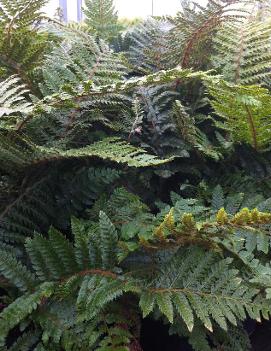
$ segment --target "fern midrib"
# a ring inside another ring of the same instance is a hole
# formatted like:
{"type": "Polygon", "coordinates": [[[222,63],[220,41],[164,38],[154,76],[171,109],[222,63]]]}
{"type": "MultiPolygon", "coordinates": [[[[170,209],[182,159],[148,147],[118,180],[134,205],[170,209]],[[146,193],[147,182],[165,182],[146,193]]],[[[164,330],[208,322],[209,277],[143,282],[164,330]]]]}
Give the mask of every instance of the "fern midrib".
{"type": "Polygon", "coordinates": [[[251,111],[249,108],[247,104],[245,104],[245,108],[247,113],[247,117],[249,125],[249,127],[251,131],[252,140],[255,150],[258,150],[258,148],[257,133],[253,118],[251,111]]]}
{"type": "Polygon", "coordinates": [[[223,8],[227,6],[228,5],[224,5],[220,10],[216,12],[213,16],[202,24],[200,28],[195,31],[190,39],[189,39],[187,44],[184,50],[183,57],[181,63],[181,67],[186,68],[188,65],[188,61],[192,50],[194,45],[194,41],[198,38],[200,38],[201,34],[204,33],[204,30],[208,29],[209,24],[211,26],[216,24],[219,23],[219,19],[222,12],[223,8]]]}
{"type": "Polygon", "coordinates": [[[240,75],[241,65],[241,60],[243,56],[244,48],[244,29],[242,28],[241,30],[239,46],[240,48],[237,56],[236,63],[235,80],[235,84],[241,83],[240,82],[240,75]]]}
{"type": "Polygon", "coordinates": [[[250,306],[254,306],[262,307],[261,305],[254,302],[250,302],[241,298],[235,298],[231,296],[227,295],[218,295],[216,294],[199,291],[194,290],[185,288],[152,288],[147,290],[151,291],[149,292],[158,293],[183,293],[186,295],[197,295],[202,297],[213,298],[219,300],[226,300],[235,302],[236,304],[239,303],[245,304],[250,306]]]}
{"type": "Polygon", "coordinates": [[[89,269],[81,271],[80,271],[68,277],[68,278],[66,277],[61,280],[61,283],[64,283],[72,278],[77,276],[84,277],[90,275],[96,275],[100,276],[114,279],[118,279],[118,275],[110,271],[108,271],[100,269],[89,269]]]}

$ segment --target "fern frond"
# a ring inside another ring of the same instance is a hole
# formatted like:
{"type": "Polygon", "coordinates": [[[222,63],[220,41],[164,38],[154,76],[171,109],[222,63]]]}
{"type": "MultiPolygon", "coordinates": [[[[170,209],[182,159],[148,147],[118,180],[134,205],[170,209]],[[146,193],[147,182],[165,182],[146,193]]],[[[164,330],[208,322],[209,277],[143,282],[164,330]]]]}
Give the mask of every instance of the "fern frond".
{"type": "Polygon", "coordinates": [[[49,106],[57,108],[61,104],[61,108],[65,107],[65,104],[70,107],[76,107],[76,104],[87,101],[91,98],[98,98],[100,99],[108,97],[112,94],[118,94],[128,92],[138,88],[161,85],[173,82],[179,79],[193,79],[202,78],[209,75],[210,71],[204,72],[199,71],[197,72],[193,72],[189,69],[182,69],[178,67],[165,71],[160,71],[156,73],[137,78],[132,78],[125,81],[118,82],[111,85],[106,85],[98,86],[94,85],[92,81],[84,81],[83,90],[81,85],[79,89],[75,90],[72,86],[65,86],[64,92],[50,96],[47,96],[44,100],[37,104],[37,111],[47,111],[49,106]]]}
{"type": "Polygon", "coordinates": [[[31,330],[31,331],[23,333],[23,335],[17,339],[15,343],[14,342],[10,348],[8,348],[8,351],[27,351],[34,347],[37,343],[38,342],[40,337],[40,333],[38,330],[36,331],[31,330]]]}
{"type": "Polygon", "coordinates": [[[34,275],[23,265],[13,257],[11,253],[1,250],[0,253],[0,274],[6,278],[10,283],[18,288],[23,292],[31,290],[34,287],[36,283],[34,275]]]}
{"type": "Polygon", "coordinates": [[[173,108],[173,119],[180,134],[183,140],[191,146],[208,157],[214,158],[214,159],[218,160],[221,156],[218,150],[216,150],[216,147],[211,144],[206,135],[199,130],[196,125],[195,120],[193,116],[189,115],[185,108],[179,100],[176,100],[175,104],[173,108]]]}
{"type": "Polygon", "coordinates": [[[49,280],[57,280],[72,274],[78,270],[75,258],[74,249],[73,247],[60,233],[53,229],[51,229],[50,233],[49,240],[46,239],[39,235],[37,235],[32,239],[27,239],[26,244],[26,249],[36,272],[40,279],[44,281],[49,280]]]}
{"type": "Polygon", "coordinates": [[[44,96],[49,94],[58,93],[65,85],[73,87],[77,87],[86,81],[90,81],[97,86],[115,83],[122,81],[125,75],[127,70],[122,61],[121,57],[117,54],[113,53],[108,46],[102,43],[97,43],[93,37],[87,33],[79,31],[73,31],[68,28],[57,27],[54,29],[56,33],[62,40],[60,44],[54,47],[52,51],[46,58],[42,68],[43,79],[40,88],[44,96]]]}
{"type": "Polygon", "coordinates": [[[12,198],[5,205],[0,214],[0,237],[2,242],[20,245],[24,242],[26,236],[31,236],[35,230],[40,231],[43,229],[48,230],[55,207],[54,197],[52,199],[51,192],[50,178],[45,177],[22,189],[12,198]]]}
{"type": "Polygon", "coordinates": [[[225,79],[236,84],[248,85],[255,84],[261,84],[266,82],[270,75],[269,69],[271,64],[271,46],[270,42],[271,26],[269,22],[248,21],[250,22],[232,23],[224,24],[219,30],[214,40],[216,53],[213,57],[214,66],[221,71],[225,79]]]}
{"type": "Polygon", "coordinates": [[[113,0],[86,0],[85,3],[84,11],[86,18],[86,23],[90,28],[99,38],[106,39],[111,39],[117,35],[120,28],[117,21],[118,17],[117,13],[114,7],[113,0]]]}
{"type": "Polygon", "coordinates": [[[79,309],[81,316],[79,317],[81,321],[86,320],[90,320],[94,317],[109,303],[115,300],[130,290],[134,290],[135,289],[130,289],[128,284],[117,279],[113,279],[108,277],[103,277],[95,276],[93,277],[89,277],[85,280],[87,287],[85,291],[79,291],[77,303],[79,305],[79,309]]]}
{"type": "Polygon", "coordinates": [[[192,213],[185,213],[176,206],[172,210],[163,217],[161,222],[152,228],[153,234],[147,239],[142,237],[141,245],[147,249],[152,250],[159,250],[163,247],[177,247],[182,246],[197,245],[213,249],[218,251],[220,245],[224,246],[223,241],[225,239],[236,244],[242,236],[242,244],[248,239],[247,245],[254,242],[254,247],[252,247],[252,252],[256,247],[261,251],[267,253],[270,240],[268,233],[268,229],[271,219],[271,214],[261,212],[256,209],[251,210],[244,208],[232,215],[228,213],[222,207],[215,215],[215,219],[211,218],[206,221],[196,221],[192,213]],[[169,216],[172,216],[172,225],[169,227],[167,223],[169,216]],[[174,218],[172,213],[174,210],[174,218]]]}
{"type": "Polygon", "coordinates": [[[60,228],[66,228],[70,222],[70,216],[76,216],[90,206],[99,197],[100,193],[106,190],[109,185],[114,183],[121,176],[121,172],[113,169],[105,168],[80,167],[75,173],[72,170],[70,174],[65,173],[65,175],[57,188],[53,185],[58,175],[52,173],[50,177],[46,177],[36,181],[21,188],[1,209],[0,216],[0,237],[2,242],[19,245],[20,247],[27,236],[32,236],[34,231],[39,232],[46,232],[52,223],[55,213],[59,213],[59,217],[54,224],[60,228]]]}
{"type": "Polygon", "coordinates": [[[32,103],[26,100],[25,96],[28,91],[25,86],[20,84],[20,79],[15,76],[11,76],[11,77],[0,83],[0,121],[5,121],[5,116],[13,115],[16,123],[16,116],[21,115],[26,115],[32,112],[32,103]]]}
{"type": "Polygon", "coordinates": [[[211,95],[211,104],[214,109],[216,114],[223,118],[224,123],[230,128],[233,137],[236,142],[244,142],[252,145],[257,150],[263,149],[269,145],[269,134],[270,128],[269,117],[271,113],[270,95],[267,89],[257,86],[248,86],[234,85],[221,80],[206,81],[209,94],[211,95]]]}
{"type": "Polygon", "coordinates": [[[35,76],[34,70],[40,63],[44,53],[48,45],[48,34],[37,28],[37,22],[41,20],[43,16],[41,9],[48,0],[25,0],[27,1],[16,0],[12,2],[5,0],[1,0],[0,5],[0,66],[3,76],[17,75],[32,93],[37,93],[37,86],[33,80],[35,76]]]}
{"type": "Polygon", "coordinates": [[[72,218],[71,224],[73,235],[74,233],[74,242],[75,252],[74,252],[76,260],[78,266],[81,270],[85,269],[91,264],[89,256],[88,241],[89,243],[89,234],[86,230],[84,225],[82,225],[81,221],[75,218],[72,218]]]}
{"type": "Polygon", "coordinates": [[[170,68],[168,64],[166,55],[167,51],[167,22],[151,18],[138,25],[127,32],[126,37],[130,44],[126,55],[135,71],[146,74],[165,69],[170,68]]]}
{"type": "Polygon", "coordinates": [[[42,14],[41,10],[47,1],[48,0],[28,0],[24,1],[20,0],[15,0],[11,3],[7,0],[1,0],[0,7],[0,25],[7,25],[7,32],[11,31],[17,26],[24,27],[28,26],[32,24],[37,20],[41,18],[41,14],[42,14]]]}
{"type": "Polygon", "coordinates": [[[11,139],[2,134],[0,142],[2,148],[0,152],[1,168],[4,172],[18,173],[25,170],[29,167],[38,167],[45,164],[49,165],[53,162],[57,162],[67,160],[93,159],[98,158],[122,164],[127,164],[131,167],[147,167],[162,164],[167,162],[170,160],[160,160],[155,156],[148,154],[145,150],[135,147],[128,143],[117,138],[106,138],[102,140],[84,148],[65,151],[40,147],[29,142],[17,136],[15,136],[17,140],[13,140],[13,146],[11,143],[11,139]],[[25,148],[21,149],[21,142],[25,143],[25,148]]]}
{"type": "MultiPolygon", "coordinates": [[[[227,330],[227,322],[232,323],[236,326],[237,320],[244,320],[247,312],[253,318],[257,319],[261,318],[261,311],[266,312],[267,308],[263,301],[253,302],[258,292],[253,288],[241,284],[241,279],[237,270],[230,268],[231,259],[220,260],[215,254],[207,254],[203,251],[191,248],[184,254],[175,255],[171,262],[167,262],[162,269],[161,276],[152,282],[152,286],[147,289],[154,299],[153,307],[156,305],[159,309],[168,319],[172,324],[174,316],[174,304],[177,309],[176,317],[180,313],[180,316],[186,324],[190,331],[193,329],[193,316],[198,317],[208,331],[213,331],[212,319],[223,329],[227,330]],[[181,261],[182,274],[179,274],[178,268],[180,265],[181,261]]],[[[142,295],[141,307],[148,306],[148,310],[143,312],[146,316],[153,308],[149,308],[150,305],[144,302],[144,296],[142,295]]]]}
{"type": "Polygon", "coordinates": [[[101,212],[100,213],[99,219],[100,237],[101,242],[100,244],[101,250],[101,254],[102,268],[106,270],[112,267],[116,264],[117,259],[117,252],[116,252],[118,240],[118,235],[114,226],[110,220],[105,213],[101,212]]]}
{"type": "Polygon", "coordinates": [[[195,53],[201,45],[207,45],[208,40],[214,32],[222,23],[236,19],[243,13],[232,6],[236,1],[225,2],[221,1],[208,1],[207,7],[203,7],[197,4],[194,5],[195,7],[188,5],[184,7],[183,11],[178,13],[176,17],[168,19],[173,26],[170,32],[170,49],[169,51],[172,56],[174,64],[179,64],[184,68],[190,67],[198,65],[197,55],[195,53]]]}
{"type": "Polygon", "coordinates": [[[3,346],[8,333],[11,329],[21,322],[30,314],[37,309],[42,302],[44,298],[49,298],[53,294],[54,288],[54,284],[46,282],[39,287],[34,293],[28,293],[22,296],[17,299],[7,307],[3,311],[0,316],[0,345],[3,346]]]}

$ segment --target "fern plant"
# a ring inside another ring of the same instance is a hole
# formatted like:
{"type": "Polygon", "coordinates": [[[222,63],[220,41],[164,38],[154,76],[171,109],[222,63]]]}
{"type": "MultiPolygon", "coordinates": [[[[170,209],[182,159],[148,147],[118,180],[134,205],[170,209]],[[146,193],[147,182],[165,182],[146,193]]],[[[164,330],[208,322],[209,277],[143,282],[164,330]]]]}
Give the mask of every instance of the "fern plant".
{"type": "MultiPolygon", "coordinates": [[[[84,348],[87,343],[92,350],[113,349],[118,346],[128,350],[135,335],[133,321],[137,321],[141,312],[144,318],[156,308],[171,324],[178,323],[178,318],[182,319],[190,333],[198,322],[205,328],[205,333],[213,333],[213,324],[225,331],[228,323],[235,325],[249,313],[251,318],[259,319],[261,312],[267,319],[270,311],[268,303],[258,295],[258,291],[236,267],[233,258],[221,258],[217,253],[201,248],[200,231],[211,231],[211,227],[217,226],[217,233],[213,233],[213,237],[219,236],[236,238],[225,228],[229,227],[257,227],[270,222],[270,214],[253,211],[242,210],[231,219],[221,209],[217,214],[216,222],[207,221],[197,233],[193,232],[201,226],[195,223],[191,214],[183,214],[179,229],[171,210],[157,228],[155,222],[160,222],[159,215],[151,227],[149,240],[140,238],[128,257],[123,250],[129,241],[121,239],[124,224],[118,225],[119,231],[104,212],[100,212],[98,224],[72,220],[73,236],[73,244],[55,229],[51,228],[47,239],[37,234],[32,238],[28,238],[25,245],[31,264],[31,270],[5,251],[1,252],[0,267],[1,273],[10,283],[18,289],[18,296],[1,314],[1,341],[3,346],[9,331],[20,323],[32,324],[31,329],[35,328],[34,335],[40,335],[41,344],[49,348],[61,346],[67,351],[73,346],[84,348]],[[146,249],[154,252],[164,250],[165,257],[154,264],[161,268],[149,277],[147,264],[152,266],[154,262],[146,260],[148,250],[145,254],[145,273],[135,276],[136,268],[131,260],[133,255],[143,253],[146,249]],[[126,299],[131,293],[134,301],[130,311],[134,317],[126,320],[124,305],[126,299]],[[173,253],[170,249],[170,235],[181,239],[175,242],[173,253]],[[150,241],[163,244],[163,249],[158,247],[150,241]],[[191,238],[187,241],[183,241],[184,235],[191,238]],[[108,323],[107,329],[103,329],[103,323],[108,323]],[[182,276],[178,273],[182,266],[182,276]],[[99,318],[105,314],[103,321],[99,318]],[[72,317],[76,312],[77,318],[72,317]],[[194,247],[189,246],[194,242],[194,247]]],[[[137,215],[137,219],[140,223],[142,217],[137,215]]],[[[213,239],[206,237],[206,243],[213,239]]],[[[133,203],[139,200],[134,197],[133,203]]]]}
{"type": "MultiPolygon", "coordinates": [[[[120,31],[113,1],[85,1],[86,22],[81,24],[64,24],[45,17],[41,12],[44,1],[28,0],[0,1],[0,334],[0,348],[6,351],[49,351],[100,350],[139,351],[158,350],[149,334],[148,320],[155,320],[170,333],[188,342],[194,351],[249,351],[255,342],[255,334],[270,323],[271,272],[270,267],[271,183],[269,70],[270,66],[270,21],[260,13],[251,10],[259,7],[255,1],[242,2],[210,0],[204,8],[184,0],[182,10],[175,17],[151,18],[120,31]],[[149,346],[145,344],[144,335],[148,335],[149,346]]],[[[155,338],[160,347],[165,341],[155,329],[155,338]]]]}

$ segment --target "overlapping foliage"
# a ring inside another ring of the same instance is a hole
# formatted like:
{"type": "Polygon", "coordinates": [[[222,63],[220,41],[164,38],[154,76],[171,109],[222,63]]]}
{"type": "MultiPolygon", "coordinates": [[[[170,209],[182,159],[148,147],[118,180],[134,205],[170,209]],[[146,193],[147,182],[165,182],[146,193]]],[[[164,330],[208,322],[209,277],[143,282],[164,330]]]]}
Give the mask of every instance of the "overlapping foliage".
{"type": "Polygon", "coordinates": [[[262,7],[255,1],[244,1],[240,10],[235,1],[210,0],[205,8],[185,2],[176,17],[147,19],[121,33],[112,1],[86,1],[84,25],[69,25],[48,19],[40,12],[45,1],[24,0],[10,1],[0,0],[0,285],[1,289],[0,348],[7,351],[71,351],[75,350],[126,351],[144,350],[141,344],[141,328],[144,318],[156,319],[167,326],[170,333],[186,338],[195,351],[227,350],[246,351],[252,347],[244,324],[248,318],[259,322],[270,319],[271,303],[270,228],[271,224],[270,147],[270,19],[262,16],[262,7]]]}

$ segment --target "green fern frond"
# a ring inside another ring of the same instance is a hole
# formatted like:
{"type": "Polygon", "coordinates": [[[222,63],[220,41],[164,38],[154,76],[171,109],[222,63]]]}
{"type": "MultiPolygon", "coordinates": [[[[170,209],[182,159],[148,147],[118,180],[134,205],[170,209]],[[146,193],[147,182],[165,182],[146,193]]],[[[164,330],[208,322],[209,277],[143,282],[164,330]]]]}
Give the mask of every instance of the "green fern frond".
{"type": "Polygon", "coordinates": [[[7,24],[7,32],[13,30],[17,26],[24,27],[28,26],[32,24],[37,20],[41,18],[41,14],[42,14],[41,10],[47,1],[48,0],[28,0],[24,1],[20,0],[15,0],[11,3],[7,0],[1,0],[0,5],[0,25],[7,24]]]}
{"type": "Polygon", "coordinates": [[[30,290],[36,285],[36,281],[34,275],[23,265],[14,258],[11,253],[1,250],[0,253],[0,274],[3,276],[15,286],[24,292],[30,290]]]}
{"type": "Polygon", "coordinates": [[[20,337],[17,340],[11,347],[6,350],[8,351],[27,351],[34,347],[36,345],[40,338],[40,333],[38,330],[36,331],[31,330],[31,331],[25,333],[20,337]]]}
{"type": "Polygon", "coordinates": [[[106,270],[115,265],[117,261],[117,254],[116,250],[118,241],[118,235],[116,231],[116,229],[110,220],[105,213],[101,212],[100,211],[99,222],[101,246],[101,252],[102,268],[106,270]]]}
{"type": "Polygon", "coordinates": [[[232,23],[224,24],[219,30],[214,40],[216,53],[213,57],[214,66],[222,72],[225,79],[237,84],[248,85],[265,83],[270,75],[269,69],[271,64],[271,46],[270,42],[271,26],[269,22],[248,21],[250,22],[232,23]]]}
{"type": "Polygon", "coordinates": [[[18,119],[19,115],[23,116],[29,114],[32,110],[32,106],[31,102],[27,101],[25,97],[28,92],[24,85],[20,85],[20,79],[15,76],[11,76],[11,77],[0,83],[0,121],[5,122],[5,117],[10,115],[14,115],[15,123],[16,121],[16,116],[18,119]]]}
{"type": "Polygon", "coordinates": [[[85,227],[81,222],[81,221],[75,218],[72,218],[71,224],[73,235],[74,233],[74,240],[75,252],[74,252],[76,260],[78,266],[81,270],[85,269],[91,264],[90,262],[88,244],[89,240],[89,236],[90,234],[86,231],[85,227]]]}
{"type": "Polygon", "coordinates": [[[223,118],[224,124],[229,127],[235,141],[247,143],[251,145],[257,150],[266,148],[269,144],[269,138],[270,126],[269,117],[271,113],[270,95],[267,89],[257,86],[248,86],[234,85],[221,80],[205,80],[208,90],[208,91],[211,96],[211,104],[216,114],[223,118]]]}
{"type": "Polygon", "coordinates": [[[2,242],[20,245],[22,245],[26,236],[31,236],[35,230],[40,231],[43,229],[47,230],[49,226],[55,207],[55,202],[51,195],[50,197],[51,191],[50,178],[45,177],[22,189],[12,198],[6,204],[2,210],[1,208],[0,219],[0,237],[2,242]]]}
{"type": "Polygon", "coordinates": [[[166,55],[167,51],[167,22],[151,18],[138,25],[127,32],[126,37],[130,44],[126,55],[134,70],[144,74],[147,74],[164,69],[170,68],[168,64],[166,55]]]}
{"type": "Polygon", "coordinates": [[[30,314],[37,309],[39,305],[44,301],[42,300],[49,298],[53,294],[54,288],[54,284],[46,282],[41,285],[34,293],[28,293],[22,296],[17,299],[7,307],[4,310],[1,314],[0,319],[0,345],[4,346],[5,339],[9,331],[14,327],[21,322],[30,314]]]}
{"type": "Polygon", "coordinates": [[[39,235],[37,235],[32,239],[27,239],[26,244],[26,248],[36,273],[42,281],[50,280],[56,280],[62,277],[66,277],[71,274],[76,272],[78,269],[75,258],[74,249],[73,247],[60,233],[53,229],[51,229],[49,235],[49,240],[46,239],[39,235]]]}
{"type": "Polygon", "coordinates": [[[86,17],[86,23],[90,28],[99,38],[106,39],[111,39],[117,35],[120,28],[118,24],[118,16],[113,4],[113,0],[86,0],[85,2],[84,13],[86,17]]]}
{"type": "Polygon", "coordinates": [[[64,228],[69,226],[71,214],[76,216],[86,208],[92,205],[95,200],[99,197],[100,193],[104,191],[112,184],[119,179],[122,172],[114,169],[106,168],[80,167],[75,173],[65,174],[57,191],[53,184],[57,175],[52,173],[50,177],[42,178],[20,189],[9,202],[5,203],[0,213],[0,237],[2,242],[9,243],[13,245],[22,245],[27,236],[32,236],[34,231],[39,232],[47,231],[52,222],[55,213],[59,213],[59,217],[55,224],[59,227],[64,228]]]}
{"type": "Polygon", "coordinates": [[[232,5],[238,1],[225,2],[221,1],[208,1],[206,8],[197,4],[191,5],[184,6],[183,11],[178,13],[176,17],[172,18],[168,18],[173,27],[170,32],[170,42],[169,57],[175,64],[179,64],[182,68],[192,67],[200,64],[199,60],[196,56],[201,54],[198,49],[208,45],[208,40],[214,32],[222,23],[234,20],[242,15],[242,10],[233,7],[232,5]]]}
{"type": "Polygon", "coordinates": [[[152,311],[155,305],[156,305],[172,324],[175,315],[181,317],[190,331],[194,328],[193,316],[197,317],[209,331],[213,331],[213,320],[223,329],[227,331],[227,322],[236,325],[237,320],[244,320],[247,312],[252,318],[261,319],[261,310],[265,316],[268,308],[263,301],[255,302],[254,301],[258,291],[248,286],[244,286],[237,270],[230,268],[231,260],[229,259],[220,260],[215,254],[207,254],[202,250],[192,248],[183,254],[174,257],[171,261],[166,263],[162,269],[161,276],[152,282],[150,287],[146,291],[153,295],[155,301],[152,306],[144,301],[146,295],[142,295],[141,300],[141,307],[147,306],[147,310],[142,312],[146,315],[152,311]],[[182,273],[180,275],[177,267],[181,267],[179,266],[181,261],[182,273]],[[174,304],[176,307],[176,315],[174,312],[174,304]],[[161,279],[164,281],[161,285],[161,279]]]}
{"type": "Polygon", "coordinates": [[[97,43],[93,37],[87,33],[79,31],[73,31],[68,28],[56,27],[54,30],[58,36],[62,39],[61,43],[53,48],[52,52],[47,56],[42,67],[43,81],[39,86],[44,96],[59,92],[64,86],[77,87],[86,81],[90,81],[97,86],[115,83],[122,81],[127,72],[127,70],[122,61],[121,57],[117,54],[113,53],[108,46],[102,43],[97,43]]]}
{"type": "Polygon", "coordinates": [[[213,210],[218,211],[225,206],[225,201],[224,192],[221,186],[219,185],[217,185],[214,189],[212,193],[212,197],[211,206],[213,210]]]}
{"type": "Polygon", "coordinates": [[[34,70],[42,60],[44,52],[48,46],[48,33],[43,32],[36,26],[37,22],[42,20],[43,15],[41,9],[48,0],[25,0],[27,1],[16,0],[12,2],[5,0],[0,0],[0,67],[2,75],[6,76],[15,75],[19,76],[21,80],[32,93],[37,93],[37,87],[34,81],[35,75],[34,70]]]}
{"type": "Polygon", "coordinates": [[[38,167],[45,164],[49,165],[53,162],[59,162],[67,160],[93,159],[98,158],[122,164],[126,164],[131,167],[146,167],[159,165],[170,161],[168,160],[161,160],[154,156],[149,154],[143,149],[135,147],[128,143],[118,138],[106,138],[102,140],[84,148],[65,151],[40,147],[29,142],[14,134],[16,140],[11,140],[10,136],[6,136],[2,133],[0,143],[2,148],[0,152],[1,168],[4,172],[21,173],[19,172],[24,171],[29,167],[38,167]],[[23,149],[21,148],[22,142],[25,146],[23,149]]]}
{"type": "Polygon", "coordinates": [[[218,160],[221,156],[217,148],[210,142],[205,134],[199,130],[196,125],[193,116],[189,115],[180,101],[177,99],[173,108],[173,118],[179,133],[184,141],[194,148],[208,157],[218,160]]]}
{"type": "Polygon", "coordinates": [[[42,101],[37,104],[36,108],[37,112],[43,111],[47,111],[50,106],[55,108],[59,107],[61,102],[61,107],[69,106],[69,108],[78,106],[77,104],[88,100],[92,98],[103,98],[110,97],[110,95],[119,94],[131,91],[138,88],[161,85],[173,82],[179,79],[193,79],[202,78],[209,75],[210,71],[204,72],[199,71],[197,72],[193,72],[189,69],[182,69],[178,67],[164,71],[163,70],[156,73],[141,77],[128,79],[127,81],[123,81],[107,85],[97,86],[91,81],[86,81],[80,88],[76,90],[71,86],[64,86],[64,92],[50,96],[48,96],[42,101]]]}

